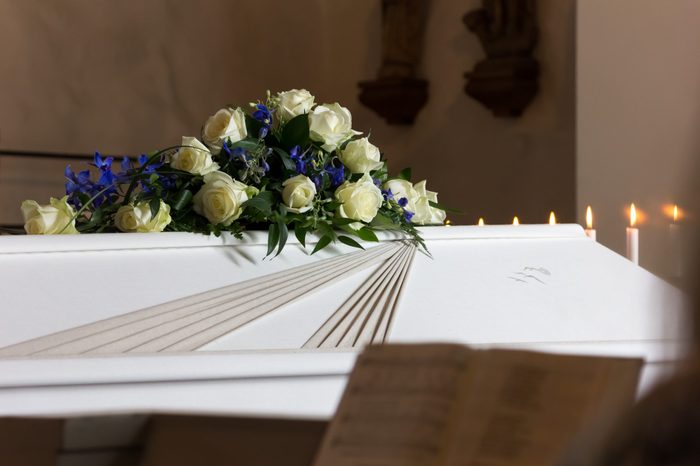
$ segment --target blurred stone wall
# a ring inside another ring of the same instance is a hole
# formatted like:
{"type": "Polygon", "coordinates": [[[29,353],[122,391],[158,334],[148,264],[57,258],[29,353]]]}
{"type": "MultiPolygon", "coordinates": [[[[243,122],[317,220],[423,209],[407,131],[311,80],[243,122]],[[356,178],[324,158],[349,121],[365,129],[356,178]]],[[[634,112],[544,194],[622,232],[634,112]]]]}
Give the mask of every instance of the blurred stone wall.
{"type": "MultiPolygon", "coordinates": [[[[373,78],[379,65],[381,0],[270,0],[266,2],[219,0],[180,1],[172,0],[115,1],[111,0],[0,0],[0,148],[91,153],[136,154],[179,143],[181,135],[197,135],[206,117],[228,102],[242,104],[264,97],[265,89],[308,88],[320,101],[338,101],[352,110],[355,128],[371,134],[373,142],[385,152],[394,171],[412,165],[416,181],[428,177],[428,187],[439,192],[441,202],[464,211],[464,216],[451,216],[456,223],[474,223],[480,215],[489,223],[508,223],[516,213],[525,222],[545,222],[549,211],[554,209],[562,220],[575,219],[574,98],[574,0],[539,0],[541,37],[537,52],[541,65],[541,92],[520,120],[495,119],[486,109],[463,93],[464,75],[484,54],[475,36],[467,31],[460,20],[464,13],[480,5],[480,0],[433,0],[428,19],[423,74],[430,82],[430,100],[412,127],[391,127],[358,102],[357,82],[373,78]]],[[[63,193],[63,163],[4,158],[0,160],[0,223],[21,222],[18,206],[21,199],[34,198],[41,202],[63,193]]]]}

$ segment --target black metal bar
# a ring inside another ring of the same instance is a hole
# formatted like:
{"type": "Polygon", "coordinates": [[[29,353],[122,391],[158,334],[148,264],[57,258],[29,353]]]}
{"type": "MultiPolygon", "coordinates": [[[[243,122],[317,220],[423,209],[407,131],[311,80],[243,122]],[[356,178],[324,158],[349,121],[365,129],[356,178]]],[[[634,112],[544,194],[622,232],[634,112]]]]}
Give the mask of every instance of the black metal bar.
{"type": "Polygon", "coordinates": [[[0,149],[0,157],[24,157],[35,158],[54,159],[61,160],[59,159],[76,160],[89,160],[93,159],[94,155],[86,154],[71,154],[52,152],[33,151],[23,150],[12,150],[0,149]]]}
{"type": "Polygon", "coordinates": [[[8,224],[6,225],[0,225],[0,234],[17,235],[21,235],[26,234],[23,225],[8,224]]]}

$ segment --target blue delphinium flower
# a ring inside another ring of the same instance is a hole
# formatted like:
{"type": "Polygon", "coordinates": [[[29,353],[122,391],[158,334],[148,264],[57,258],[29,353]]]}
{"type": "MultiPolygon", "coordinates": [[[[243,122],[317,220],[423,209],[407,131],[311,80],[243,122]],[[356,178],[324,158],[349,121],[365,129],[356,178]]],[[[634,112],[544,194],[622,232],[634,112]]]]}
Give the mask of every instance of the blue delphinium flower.
{"type": "Polygon", "coordinates": [[[227,140],[223,142],[222,149],[230,158],[232,155],[230,148],[230,142],[227,140]]]}
{"type": "Polygon", "coordinates": [[[242,161],[247,164],[248,161],[250,157],[248,155],[246,150],[242,147],[237,147],[233,149],[232,153],[232,157],[238,158],[242,161]]]}
{"type": "Polygon", "coordinates": [[[295,145],[290,151],[290,156],[291,160],[295,163],[295,169],[298,174],[306,174],[306,162],[304,159],[304,154],[302,154],[300,145],[295,145]]]}
{"type": "Polygon", "coordinates": [[[68,202],[76,208],[80,208],[82,205],[79,195],[82,194],[90,196],[93,191],[94,185],[90,178],[90,174],[89,170],[81,171],[77,174],[73,172],[69,164],[64,170],[64,174],[66,179],[65,186],[65,192],[69,197],[68,202]]]}
{"type": "Polygon", "coordinates": [[[386,189],[388,190],[381,190],[383,196],[385,201],[393,199],[394,197],[392,192],[391,189],[386,189]]]}
{"type": "Polygon", "coordinates": [[[405,197],[401,197],[403,198],[398,199],[398,201],[397,201],[400,207],[405,208],[408,203],[408,199],[405,197]]]}
{"type": "Polygon", "coordinates": [[[113,161],[113,157],[107,157],[103,159],[99,152],[95,152],[94,157],[94,161],[93,165],[97,168],[102,172],[111,171],[111,166],[113,161]]]}
{"type": "Polygon", "coordinates": [[[130,182],[131,178],[133,175],[132,167],[132,163],[128,156],[124,156],[122,160],[120,161],[120,165],[121,171],[116,174],[116,179],[117,183],[126,183],[130,182]]]}
{"type": "Polygon", "coordinates": [[[412,217],[413,219],[414,213],[409,211],[408,211],[404,211],[404,217],[407,222],[411,222],[412,217]]]}
{"type": "Polygon", "coordinates": [[[150,157],[145,154],[141,154],[138,159],[139,163],[143,169],[143,173],[148,174],[152,174],[159,168],[163,166],[163,162],[159,160],[157,161],[151,161],[149,164],[149,159],[150,157]]]}
{"type": "Polygon", "coordinates": [[[345,175],[344,167],[342,164],[338,167],[333,167],[332,165],[328,165],[325,170],[330,176],[331,182],[332,187],[336,187],[343,183],[345,175]]]}
{"type": "MultiPolygon", "coordinates": [[[[155,173],[157,169],[163,166],[163,162],[159,160],[149,162],[150,157],[146,154],[142,154],[138,157],[138,161],[140,165],[142,170],[141,174],[151,175],[155,173]]],[[[148,193],[153,193],[153,188],[150,177],[139,179],[139,183],[143,192],[148,193]]],[[[163,177],[159,175],[158,179],[156,181],[160,184],[163,177]]]]}
{"type": "Polygon", "coordinates": [[[262,123],[262,125],[259,131],[258,138],[261,139],[265,138],[269,132],[270,128],[272,124],[272,114],[270,110],[264,105],[261,102],[255,105],[256,110],[254,111],[252,115],[254,119],[262,123]]]}

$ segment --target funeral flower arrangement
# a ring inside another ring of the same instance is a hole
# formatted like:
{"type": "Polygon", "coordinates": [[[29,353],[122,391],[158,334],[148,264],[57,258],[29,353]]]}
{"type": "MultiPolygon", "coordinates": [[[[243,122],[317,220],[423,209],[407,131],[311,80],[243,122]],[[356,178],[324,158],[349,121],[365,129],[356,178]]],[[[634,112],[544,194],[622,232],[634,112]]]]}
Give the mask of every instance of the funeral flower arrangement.
{"type": "Polygon", "coordinates": [[[308,232],[321,235],[313,253],[336,241],[360,248],[353,236],[376,242],[375,230],[400,230],[422,244],[416,225],[443,224],[445,211],[437,202],[437,193],[426,190],[425,180],[412,185],[408,168],[391,178],[380,149],[352,128],[351,113],[339,104],[316,104],[314,96],[307,91],[294,89],[272,95],[268,92],[266,100],[250,104],[250,111],[231,106],[220,109],[205,122],[200,137],[183,137],[180,144],[133,159],[124,156],[117,169],[114,159],[95,153],[93,168],[74,173],[70,165],[65,169],[66,195],[45,205],[27,199],[21,206],[27,234],[61,234],[118,231],[135,232],[183,231],[219,234],[225,230],[239,237],[244,230],[268,229],[268,254],[283,250],[291,229],[303,246],[308,232]]]}

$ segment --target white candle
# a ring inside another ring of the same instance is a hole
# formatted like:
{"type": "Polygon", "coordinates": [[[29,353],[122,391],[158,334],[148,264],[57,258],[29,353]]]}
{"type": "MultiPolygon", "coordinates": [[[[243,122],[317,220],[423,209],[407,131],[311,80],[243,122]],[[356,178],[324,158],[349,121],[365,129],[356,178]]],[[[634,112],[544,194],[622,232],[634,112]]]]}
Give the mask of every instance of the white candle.
{"type": "Polygon", "coordinates": [[[586,226],[585,233],[588,237],[594,241],[596,241],[596,231],[593,227],[593,216],[591,207],[587,205],[586,216],[586,226]]]}
{"type": "Polygon", "coordinates": [[[626,228],[627,238],[627,244],[626,253],[627,258],[635,264],[639,264],[639,230],[635,228],[636,220],[636,211],[635,206],[632,202],[630,209],[630,226],[626,228]]]}
{"type": "Polygon", "coordinates": [[[677,223],[679,214],[677,205],[674,205],[673,212],[673,221],[669,226],[669,240],[671,256],[671,275],[676,278],[680,278],[682,275],[682,250],[681,252],[682,241],[680,235],[680,227],[677,223]]]}

